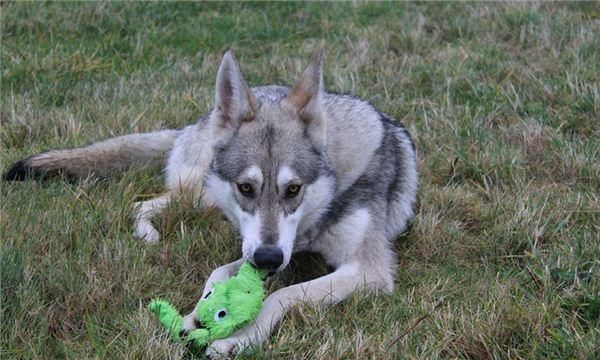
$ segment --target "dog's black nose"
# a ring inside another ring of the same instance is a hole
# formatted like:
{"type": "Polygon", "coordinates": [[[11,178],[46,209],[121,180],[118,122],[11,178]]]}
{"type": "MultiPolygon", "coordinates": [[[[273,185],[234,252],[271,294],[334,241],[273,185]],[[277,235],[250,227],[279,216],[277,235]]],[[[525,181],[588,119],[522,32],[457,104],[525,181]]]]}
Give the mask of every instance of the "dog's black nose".
{"type": "Polygon", "coordinates": [[[280,248],[274,245],[263,245],[256,250],[254,254],[254,263],[256,267],[262,270],[274,271],[278,269],[283,262],[283,253],[280,248]]]}

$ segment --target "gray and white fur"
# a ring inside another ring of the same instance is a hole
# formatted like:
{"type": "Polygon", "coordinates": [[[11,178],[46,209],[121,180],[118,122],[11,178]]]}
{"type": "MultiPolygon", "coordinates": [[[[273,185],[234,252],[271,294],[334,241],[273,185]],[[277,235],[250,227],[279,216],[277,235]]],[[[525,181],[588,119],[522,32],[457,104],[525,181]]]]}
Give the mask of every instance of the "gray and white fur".
{"type": "MultiPolygon", "coordinates": [[[[206,282],[203,296],[210,291],[212,284],[235,274],[244,259],[273,272],[286,268],[294,251],[319,252],[334,270],[323,277],[282,288],[269,295],[257,320],[228,338],[214,341],[206,351],[209,356],[227,355],[264,341],[288,309],[299,302],[330,304],[343,300],[356,290],[393,291],[395,266],[393,242],[413,218],[418,179],[414,146],[406,129],[368,103],[353,96],[328,93],[323,90],[321,69],[322,53],[317,53],[311,63],[291,88],[280,86],[248,87],[232,52],[224,54],[217,76],[214,108],[198,122],[183,129],[123,136],[77,149],[57,150],[33,156],[16,163],[4,176],[10,180],[22,180],[28,174],[45,174],[58,170],[78,176],[91,172],[103,173],[126,168],[136,163],[166,162],[166,193],[154,199],[135,204],[134,234],[150,243],[158,242],[159,236],[151,219],[172,201],[185,194],[194,196],[202,206],[217,206],[240,232],[242,240],[242,259],[216,269],[206,282]]],[[[192,316],[187,315],[184,327],[189,330],[196,328],[192,316]]]]}

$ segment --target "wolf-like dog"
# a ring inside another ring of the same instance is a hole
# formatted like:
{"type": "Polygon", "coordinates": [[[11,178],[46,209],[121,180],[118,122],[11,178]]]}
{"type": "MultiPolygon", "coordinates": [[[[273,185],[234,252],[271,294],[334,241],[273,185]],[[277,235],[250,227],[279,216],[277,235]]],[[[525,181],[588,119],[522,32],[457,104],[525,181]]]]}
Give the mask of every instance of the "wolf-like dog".
{"type": "MultiPolygon", "coordinates": [[[[217,74],[214,107],[196,123],[179,130],[169,130],[123,136],[75,149],[56,150],[32,156],[14,164],[5,175],[6,180],[23,180],[29,175],[46,175],[57,170],[77,177],[93,172],[101,174],[126,168],[134,164],[164,164],[167,191],[161,196],[135,204],[134,235],[150,243],[158,242],[159,235],[151,220],[172,201],[185,194],[191,194],[202,207],[217,206],[239,231],[242,239],[242,259],[215,269],[206,282],[202,297],[211,290],[212,284],[235,274],[243,260],[274,273],[286,268],[294,251],[319,252],[333,271],[322,277],[279,289],[268,296],[260,313],[254,322],[225,339],[215,341],[206,349],[209,356],[228,355],[264,341],[288,309],[301,301],[332,305],[359,289],[388,293],[393,290],[395,267],[393,240],[404,230],[413,217],[418,181],[415,149],[409,133],[401,124],[373,107],[370,103],[350,95],[324,92],[322,77],[322,51],[318,52],[292,87],[278,86],[248,87],[233,53],[229,51],[224,55],[217,74]]],[[[188,315],[184,323],[187,331],[200,326],[188,315]]]]}

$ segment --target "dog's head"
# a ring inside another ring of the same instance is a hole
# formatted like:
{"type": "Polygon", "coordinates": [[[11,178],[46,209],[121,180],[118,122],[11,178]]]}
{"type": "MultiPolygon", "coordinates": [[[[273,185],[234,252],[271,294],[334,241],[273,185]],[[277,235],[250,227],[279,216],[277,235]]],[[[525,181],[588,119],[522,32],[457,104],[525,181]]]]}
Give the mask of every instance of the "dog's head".
{"type": "Polygon", "coordinates": [[[335,183],[325,152],[326,142],[326,120],[321,106],[322,90],[322,78],[321,71],[322,53],[319,52],[291,89],[280,87],[259,88],[253,92],[248,86],[232,53],[228,52],[224,56],[217,75],[215,107],[209,117],[210,126],[215,144],[213,161],[205,182],[205,190],[233,223],[239,227],[243,240],[242,251],[245,258],[259,268],[274,271],[282,270],[289,262],[296,237],[317,221],[332,199],[335,183]]]}

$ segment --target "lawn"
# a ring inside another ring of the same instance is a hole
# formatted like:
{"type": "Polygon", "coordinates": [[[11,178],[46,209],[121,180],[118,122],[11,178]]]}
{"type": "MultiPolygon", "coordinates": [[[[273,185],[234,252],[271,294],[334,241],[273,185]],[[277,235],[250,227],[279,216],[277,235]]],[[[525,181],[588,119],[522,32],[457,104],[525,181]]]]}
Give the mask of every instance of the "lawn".
{"type": "MultiPolygon", "coordinates": [[[[599,359],[600,343],[600,7],[597,3],[462,3],[68,3],[1,3],[0,170],[21,158],[53,148],[77,146],[116,135],[182,126],[194,121],[212,106],[215,73],[223,51],[234,48],[250,85],[291,83],[317,48],[325,48],[324,81],[328,90],[355,93],[405,124],[412,133],[419,156],[421,180],[417,216],[411,228],[397,240],[398,266],[396,289],[391,296],[370,297],[358,294],[330,309],[303,305],[292,309],[266,343],[245,358],[362,359],[549,359],[599,359]]],[[[170,341],[144,306],[157,295],[188,311],[198,299],[204,280],[213,268],[240,257],[237,235],[216,211],[199,211],[184,203],[173,204],[156,222],[162,237],[159,245],[149,245],[132,239],[130,209],[133,202],[162,192],[161,173],[151,169],[133,169],[109,178],[93,175],[80,179],[14,183],[0,182],[1,358],[47,359],[52,358],[193,358],[197,355],[170,341]]],[[[305,256],[294,261],[293,268],[324,270],[318,258],[305,256]]]]}

